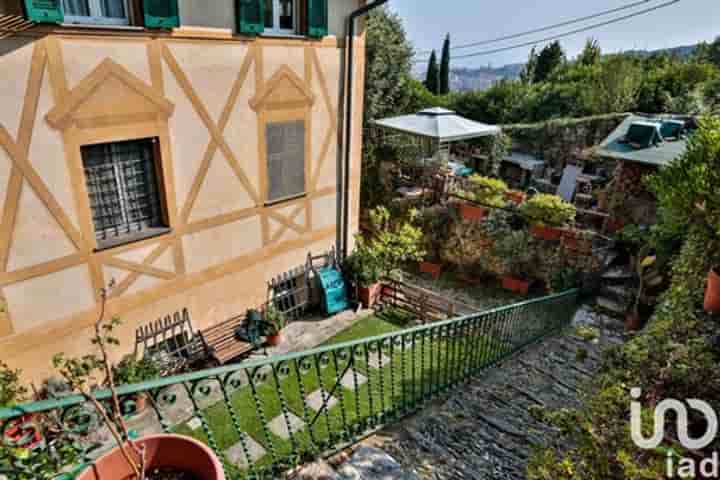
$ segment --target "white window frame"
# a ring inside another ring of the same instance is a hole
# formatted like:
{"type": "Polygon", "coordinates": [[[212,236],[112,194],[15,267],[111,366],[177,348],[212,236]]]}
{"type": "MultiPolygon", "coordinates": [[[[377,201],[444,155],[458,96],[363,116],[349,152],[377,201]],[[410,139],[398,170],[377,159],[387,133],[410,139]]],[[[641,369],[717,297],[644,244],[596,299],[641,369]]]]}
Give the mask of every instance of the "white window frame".
{"type": "Polygon", "coordinates": [[[100,0],[87,0],[90,13],[90,16],[79,16],[66,14],[64,18],[65,23],[76,24],[89,24],[108,25],[129,26],[131,12],[128,0],[117,0],[123,3],[126,16],[125,18],[106,17],[102,15],[102,8],[100,0]]]}
{"type": "Polygon", "coordinates": [[[265,26],[265,32],[271,34],[292,35],[296,35],[298,30],[298,21],[299,7],[298,9],[299,0],[293,0],[293,29],[283,29],[279,28],[280,22],[280,0],[272,0],[273,10],[273,26],[269,27],[265,26]]]}

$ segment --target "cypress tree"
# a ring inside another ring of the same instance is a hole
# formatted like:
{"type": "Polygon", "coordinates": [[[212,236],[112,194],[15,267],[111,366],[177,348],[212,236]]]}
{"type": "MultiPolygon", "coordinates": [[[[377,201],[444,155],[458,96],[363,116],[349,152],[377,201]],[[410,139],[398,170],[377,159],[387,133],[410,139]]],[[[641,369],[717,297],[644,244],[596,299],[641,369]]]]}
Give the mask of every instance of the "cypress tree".
{"type": "Polygon", "coordinates": [[[425,84],[427,89],[432,93],[436,95],[439,93],[439,70],[437,60],[437,56],[435,50],[433,50],[430,58],[428,67],[426,80],[425,84]]]}
{"type": "Polygon", "coordinates": [[[444,95],[450,93],[450,35],[448,34],[445,39],[442,52],[440,68],[439,93],[444,95]]]}

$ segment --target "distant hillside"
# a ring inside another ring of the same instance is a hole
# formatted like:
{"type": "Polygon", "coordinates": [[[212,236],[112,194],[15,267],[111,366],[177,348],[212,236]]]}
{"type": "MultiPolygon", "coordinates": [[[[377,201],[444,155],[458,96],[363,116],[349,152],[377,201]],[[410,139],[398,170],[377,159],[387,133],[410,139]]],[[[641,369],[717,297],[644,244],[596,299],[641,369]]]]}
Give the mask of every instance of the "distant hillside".
{"type": "MultiPolygon", "coordinates": [[[[524,63],[516,63],[497,68],[487,67],[469,68],[467,67],[451,69],[451,90],[458,91],[486,90],[496,82],[504,78],[515,79],[519,77],[524,67],[524,63]]],[[[635,50],[624,52],[626,53],[645,57],[664,52],[686,58],[693,54],[697,50],[697,45],[691,45],[650,51],[644,50],[635,50]]],[[[418,79],[424,79],[425,73],[424,68],[416,70],[415,74],[418,79]]]]}

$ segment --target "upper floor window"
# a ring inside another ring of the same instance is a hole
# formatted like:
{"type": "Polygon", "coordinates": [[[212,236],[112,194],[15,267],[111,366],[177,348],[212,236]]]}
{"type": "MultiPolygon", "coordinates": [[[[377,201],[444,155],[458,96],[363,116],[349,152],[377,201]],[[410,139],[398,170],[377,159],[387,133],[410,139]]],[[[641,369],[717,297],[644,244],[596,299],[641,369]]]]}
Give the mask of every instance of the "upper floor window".
{"type": "Polygon", "coordinates": [[[81,150],[95,232],[99,248],[103,249],[162,234],[168,231],[163,206],[159,169],[157,139],[136,140],[84,146],[81,150]]]}
{"type": "Polygon", "coordinates": [[[294,34],[297,30],[297,0],[265,0],[265,31],[272,33],[294,34]]]}
{"type": "Polygon", "coordinates": [[[130,17],[128,0],[62,0],[63,9],[64,9],[65,22],[70,23],[100,24],[119,25],[130,25],[130,17]]]}

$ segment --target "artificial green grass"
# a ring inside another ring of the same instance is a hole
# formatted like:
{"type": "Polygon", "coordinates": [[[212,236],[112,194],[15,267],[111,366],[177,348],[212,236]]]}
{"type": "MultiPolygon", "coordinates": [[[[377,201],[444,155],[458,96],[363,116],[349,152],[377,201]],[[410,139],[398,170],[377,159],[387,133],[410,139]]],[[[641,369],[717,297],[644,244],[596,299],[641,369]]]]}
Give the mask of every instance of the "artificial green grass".
{"type": "MultiPolygon", "coordinates": [[[[240,440],[239,431],[245,432],[265,448],[267,454],[252,467],[262,469],[271,466],[293,466],[302,457],[310,457],[344,441],[348,441],[368,429],[399,417],[416,409],[420,403],[464,378],[472,365],[490,362],[504,352],[506,347],[479,332],[467,331],[451,337],[397,338],[382,344],[360,345],[353,351],[341,349],[298,361],[275,364],[275,371],[267,367],[255,373],[256,381],[229,394],[230,403],[222,401],[201,410],[198,414],[212,432],[212,442],[202,428],[193,432],[185,424],[176,428],[176,432],[194,437],[224,452],[240,440]],[[266,423],[289,411],[306,423],[301,431],[294,431],[290,439],[283,439],[270,432],[266,423]],[[332,393],[338,404],[318,414],[305,403],[305,397],[321,388],[326,398],[332,393]],[[347,370],[363,376],[368,380],[362,384],[353,376],[353,389],[346,389],[337,383],[347,370]],[[367,362],[374,357],[382,368],[371,368],[367,362]]],[[[408,317],[391,311],[367,317],[327,341],[325,346],[395,332],[407,326],[408,317]]],[[[227,462],[231,476],[242,476],[241,472],[227,462]]],[[[245,375],[243,370],[235,375],[245,375]]]]}

